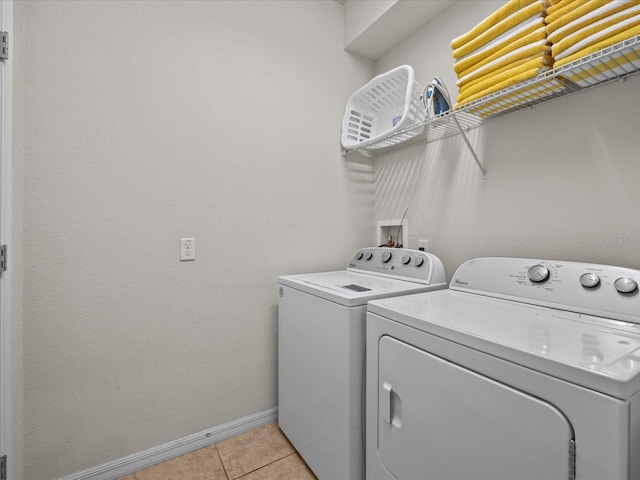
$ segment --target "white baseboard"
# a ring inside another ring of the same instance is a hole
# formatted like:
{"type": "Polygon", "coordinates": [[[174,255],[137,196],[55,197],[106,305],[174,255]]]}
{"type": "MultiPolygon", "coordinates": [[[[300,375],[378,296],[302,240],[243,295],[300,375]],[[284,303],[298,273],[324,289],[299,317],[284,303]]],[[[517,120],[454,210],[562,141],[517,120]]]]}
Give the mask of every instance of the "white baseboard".
{"type": "Polygon", "coordinates": [[[277,406],[273,408],[237,419],[226,423],[141,452],[124,457],[59,479],[60,480],[114,480],[137,471],[219,442],[276,421],[278,417],[277,406]]]}

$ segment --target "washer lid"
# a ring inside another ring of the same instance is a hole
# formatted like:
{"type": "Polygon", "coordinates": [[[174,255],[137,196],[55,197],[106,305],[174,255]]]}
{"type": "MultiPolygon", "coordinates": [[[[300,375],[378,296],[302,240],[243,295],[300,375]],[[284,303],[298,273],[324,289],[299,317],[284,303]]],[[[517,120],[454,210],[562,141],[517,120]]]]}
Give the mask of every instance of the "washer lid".
{"type": "Polygon", "coordinates": [[[345,270],[341,271],[284,276],[279,277],[279,283],[340,304],[348,307],[366,305],[369,300],[412,293],[425,292],[431,290],[442,289],[446,287],[446,282],[432,285],[402,280],[371,274],[358,273],[345,270]]]}
{"type": "Polygon", "coordinates": [[[559,310],[450,290],[377,300],[369,304],[368,311],[401,323],[549,375],[622,399],[627,399],[640,389],[640,325],[633,323],[559,310]]]}

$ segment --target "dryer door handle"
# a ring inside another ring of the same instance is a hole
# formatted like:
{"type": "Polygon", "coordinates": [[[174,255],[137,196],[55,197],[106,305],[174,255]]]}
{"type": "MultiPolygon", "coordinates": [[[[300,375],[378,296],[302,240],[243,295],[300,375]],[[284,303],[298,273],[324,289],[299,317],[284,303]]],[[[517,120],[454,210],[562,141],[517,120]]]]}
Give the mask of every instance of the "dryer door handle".
{"type": "Polygon", "coordinates": [[[393,386],[387,382],[383,382],[380,403],[380,407],[384,421],[394,427],[401,428],[402,424],[402,401],[397,392],[393,390],[393,386]]]}
{"type": "Polygon", "coordinates": [[[392,411],[392,386],[385,381],[382,386],[382,396],[380,404],[380,409],[381,407],[384,422],[391,424],[393,416],[392,411]]]}

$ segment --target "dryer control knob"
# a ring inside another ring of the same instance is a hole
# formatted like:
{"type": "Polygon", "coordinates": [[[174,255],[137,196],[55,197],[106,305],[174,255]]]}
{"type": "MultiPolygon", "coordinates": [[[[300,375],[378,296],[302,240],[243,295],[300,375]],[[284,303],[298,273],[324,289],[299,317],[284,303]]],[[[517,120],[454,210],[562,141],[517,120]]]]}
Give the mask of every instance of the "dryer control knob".
{"type": "Polygon", "coordinates": [[[382,262],[385,263],[389,262],[390,261],[392,257],[392,253],[387,251],[385,251],[382,256],[382,262]]]}
{"type": "Polygon", "coordinates": [[[414,261],[414,264],[418,267],[422,266],[424,263],[424,258],[422,257],[416,257],[414,261]]]}
{"type": "Polygon", "coordinates": [[[617,291],[621,293],[631,293],[638,289],[638,285],[636,281],[628,277],[622,277],[615,280],[614,286],[617,291]]]}
{"type": "Polygon", "coordinates": [[[365,255],[365,260],[367,261],[371,260],[373,256],[372,252],[366,252],[365,255]]]}
{"type": "Polygon", "coordinates": [[[360,251],[358,253],[357,251],[356,258],[357,260],[361,260],[362,259],[364,254],[362,253],[364,252],[360,251]]]}
{"type": "Polygon", "coordinates": [[[527,274],[529,279],[534,282],[538,283],[543,282],[548,279],[550,274],[548,268],[541,264],[537,264],[529,268],[527,274]]]}
{"type": "Polygon", "coordinates": [[[404,265],[408,265],[411,261],[411,259],[410,255],[404,255],[402,258],[402,262],[404,265]]]}
{"type": "Polygon", "coordinates": [[[583,287],[588,288],[593,288],[599,285],[600,283],[600,278],[595,274],[590,272],[588,273],[584,273],[584,274],[580,276],[580,282],[583,287]]]}

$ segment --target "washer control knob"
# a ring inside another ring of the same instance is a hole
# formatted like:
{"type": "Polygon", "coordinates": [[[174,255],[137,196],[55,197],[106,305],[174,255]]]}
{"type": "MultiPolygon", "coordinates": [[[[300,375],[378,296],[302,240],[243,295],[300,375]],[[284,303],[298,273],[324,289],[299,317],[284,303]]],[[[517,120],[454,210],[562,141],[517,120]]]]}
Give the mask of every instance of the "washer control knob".
{"type": "Polygon", "coordinates": [[[419,267],[423,265],[424,263],[424,258],[422,257],[416,257],[414,261],[415,266],[419,267]]]}
{"type": "Polygon", "coordinates": [[[537,264],[529,268],[527,274],[529,279],[533,282],[539,283],[547,280],[550,274],[548,268],[541,264],[537,264]]]}
{"type": "Polygon", "coordinates": [[[600,278],[595,274],[590,272],[588,273],[584,273],[584,274],[580,276],[580,283],[583,287],[588,288],[593,288],[599,285],[600,283],[600,278]]]}
{"type": "Polygon", "coordinates": [[[387,251],[385,251],[382,256],[382,262],[385,263],[389,262],[390,261],[392,257],[392,253],[387,251]]]}
{"type": "Polygon", "coordinates": [[[357,251],[356,258],[357,260],[361,260],[362,259],[364,254],[362,253],[364,252],[360,251],[358,253],[357,251]]]}
{"type": "Polygon", "coordinates": [[[638,289],[638,283],[634,280],[628,277],[620,277],[614,281],[614,286],[617,291],[621,293],[631,293],[638,289]]]}
{"type": "Polygon", "coordinates": [[[402,262],[404,265],[408,265],[411,261],[411,259],[410,255],[404,255],[402,258],[402,262]]]}
{"type": "Polygon", "coordinates": [[[364,256],[366,261],[367,261],[371,260],[373,256],[372,252],[366,252],[364,256]]]}

